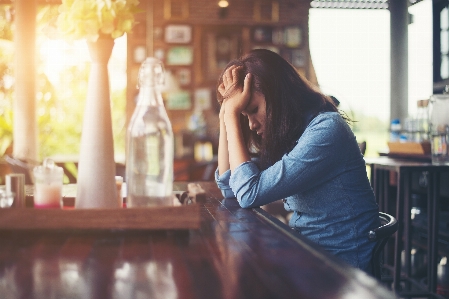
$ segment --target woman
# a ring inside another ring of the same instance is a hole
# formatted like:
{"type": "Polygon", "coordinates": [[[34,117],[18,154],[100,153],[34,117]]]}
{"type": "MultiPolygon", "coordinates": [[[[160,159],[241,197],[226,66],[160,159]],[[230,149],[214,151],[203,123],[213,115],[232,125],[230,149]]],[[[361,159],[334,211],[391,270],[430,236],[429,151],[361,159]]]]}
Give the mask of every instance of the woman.
{"type": "Polygon", "coordinates": [[[220,115],[220,133],[216,181],[225,198],[236,197],[241,207],[246,208],[264,205],[283,198],[285,210],[294,212],[288,225],[351,265],[370,272],[369,264],[374,244],[367,239],[369,230],[379,226],[378,208],[366,174],[365,163],[354,135],[347,123],[349,119],[340,114],[330,98],[315,90],[309,82],[300,76],[290,64],[277,54],[268,50],[258,49],[228,64],[218,83],[218,99],[221,104],[220,115]]]}

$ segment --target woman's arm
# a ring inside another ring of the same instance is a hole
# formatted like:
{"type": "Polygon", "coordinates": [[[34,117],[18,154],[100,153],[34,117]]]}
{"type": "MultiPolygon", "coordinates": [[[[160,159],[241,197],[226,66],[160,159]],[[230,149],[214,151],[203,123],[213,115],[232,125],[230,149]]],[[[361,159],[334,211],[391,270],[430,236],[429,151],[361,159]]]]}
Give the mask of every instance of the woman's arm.
{"type": "Polygon", "coordinates": [[[224,116],[225,107],[226,106],[222,105],[220,111],[219,117],[220,125],[219,143],[218,150],[218,167],[219,175],[223,175],[226,171],[230,169],[229,158],[228,145],[227,138],[226,125],[225,127],[224,116]]]}
{"type": "Polygon", "coordinates": [[[240,119],[240,113],[233,112],[235,113],[229,112],[231,113],[225,113],[225,123],[227,135],[228,142],[229,162],[231,173],[237,167],[243,163],[251,160],[247,149],[244,141],[243,134],[241,130],[240,119]]]}
{"type": "Polygon", "coordinates": [[[261,172],[255,163],[244,163],[234,170],[233,175],[230,179],[229,184],[242,207],[251,207],[263,205],[278,199],[285,198],[294,194],[305,193],[333,179],[343,173],[356,169],[366,175],[365,163],[356,142],[355,137],[346,123],[336,112],[321,114],[314,118],[299,139],[297,144],[289,153],[284,155],[281,160],[261,172]]]}
{"type": "MultiPolygon", "coordinates": [[[[242,87],[237,85],[238,79],[238,71],[240,67],[236,66],[232,66],[223,74],[223,82],[219,87],[219,92],[223,95],[224,99],[220,113],[221,117],[224,121],[220,120],[220,132],[226,132],[227,144],[229,163],[231,171],[244,162],[250,161],[250,157],[244,141],[243,134],[241,130],[240,119],[241,114],[248,104],[251,96],[250,90],[251,74],[247,74],[244,80],[244,86],[242,87]],[[223,122],[224,129],[221,128],[223,122]]],[[[222,173],[221,168],[219,168],[219,172],[222,173]]]]}

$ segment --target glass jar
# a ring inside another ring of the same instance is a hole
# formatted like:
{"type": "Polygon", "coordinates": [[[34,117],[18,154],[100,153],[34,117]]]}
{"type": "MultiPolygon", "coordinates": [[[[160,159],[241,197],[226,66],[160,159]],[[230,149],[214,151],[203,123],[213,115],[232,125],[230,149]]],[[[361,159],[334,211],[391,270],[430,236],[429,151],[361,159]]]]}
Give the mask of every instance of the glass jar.
{"type": "Polygon", "coordinates": [[[431,95],[429,110],[430,132],[431,151],[432,157],[432,164],[449,164],[448,140],[449,126],[449,94],[441,94],[439,95],[431,95]]]}

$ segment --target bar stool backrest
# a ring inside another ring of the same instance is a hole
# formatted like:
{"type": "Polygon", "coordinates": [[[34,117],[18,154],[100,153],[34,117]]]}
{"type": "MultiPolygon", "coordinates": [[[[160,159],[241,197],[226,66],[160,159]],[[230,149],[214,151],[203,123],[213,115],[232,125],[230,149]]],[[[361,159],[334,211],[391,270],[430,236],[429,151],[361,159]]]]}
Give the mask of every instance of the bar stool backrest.
{"type": "Polygon", "coordinates": [[[377,242],[373,250],[371,262],[371,266],[374,277],[381,281],[382,267],[383,264],[382,259],[382,253],[385,246],[390,237],[398,230],[398,224],[396,218],[386,213],[379,212],[379,216],[381,224],[381,226],[377,228],[370,231],[368,237],[372,241],[377,242]]]}

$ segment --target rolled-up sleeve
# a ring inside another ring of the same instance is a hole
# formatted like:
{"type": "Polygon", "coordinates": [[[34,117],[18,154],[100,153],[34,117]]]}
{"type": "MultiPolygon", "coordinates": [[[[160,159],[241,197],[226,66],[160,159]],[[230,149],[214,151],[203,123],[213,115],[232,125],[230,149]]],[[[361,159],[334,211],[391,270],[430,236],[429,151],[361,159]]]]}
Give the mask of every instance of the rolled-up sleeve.
{"type": "Polygon", "coordinates": [[[229,185],[230,175],[231,177],[231,172],[229,169],[220,176],[217,168],[215,172],[215,180],[219,189],[220,189],[224,198],[235,198],[234,192],[232,190],[229,185]]]}
{"type": "MultiPolygon", "coordinates": [[[[316,116],[311,122],[292,150],[271,166],[264,170],[260,169],[257,164],[252,161],[245,162],[235,168],[229,179],[228,183],[241,207],[246,208],[261,206],[296,194],[303,193],[333,179],[345,170],[346,152],[351,138],[355,139],[349,127],[338,113],[327,113],[316,116]]],[[[357,147],[358,154],[362,157],[357,147]]]]}
{"type": "Polygon", "coordinates": [[[257,206],[258,204],[253,201],[257,198],[258,187],[257,184],[260,171],[256,164],[252,161],[247,161],[236,167],[230,178],[229,184],[237,198],[241,207],[245,208],[257,206]]]}

